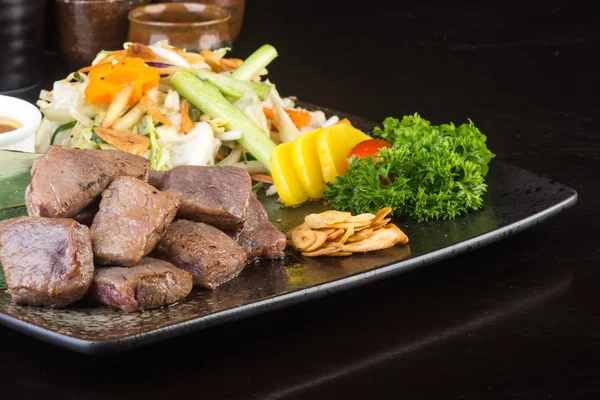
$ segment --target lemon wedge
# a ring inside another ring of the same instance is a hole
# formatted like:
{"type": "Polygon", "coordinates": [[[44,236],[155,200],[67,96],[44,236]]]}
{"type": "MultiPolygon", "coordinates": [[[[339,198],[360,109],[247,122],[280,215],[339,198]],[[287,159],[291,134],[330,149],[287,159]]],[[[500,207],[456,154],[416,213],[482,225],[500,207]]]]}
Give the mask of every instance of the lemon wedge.
{"type": "Polygon", "coordinates": [[[305,191],[296,172],[293,162],[291,161],[292,147],[292,142],[279,144],[271,154],[270,159],[272,166],[272,177],[279,196],[282,202],[289,207],[299,205],[308,200],[308,196],[305,191]]]}
{"type": "Polygon", "coordinates": [[[370,139],[372,138],[350,124],[336,124],[329,127],[320,129],[317,139],[317,150],[319,158],[323,180],[326,182],[333,182],[336,176],[342,174],[342,165],[348,154],[354,146],[363,141],[370,139]]]}
{"type": "Polygon", "coordinates": [[[317,140],[320,130],[315,130],[304,134],[293,141],[291,149],[291,159],[300,182],[306,194],[312,199],[320,199],[325,188],[317,145],[317,140]]]}

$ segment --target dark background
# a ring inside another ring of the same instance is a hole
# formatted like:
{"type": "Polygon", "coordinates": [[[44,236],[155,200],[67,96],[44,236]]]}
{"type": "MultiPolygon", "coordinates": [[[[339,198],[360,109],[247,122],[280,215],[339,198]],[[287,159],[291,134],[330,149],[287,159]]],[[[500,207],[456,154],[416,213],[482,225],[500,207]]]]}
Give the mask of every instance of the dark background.
{"type": "MultiPolygon", "coordinates": [[[[1,397],[89,399],[175,398],[242,399],[596,399],[600,397],[600,305],[599,184],[599,92],[600,10],[596,4],[561,1],[497,2],[370,1],[354,5],[346,1],[249,1],[240,37],[233,47],[233,56],[245,57],[264,42],[276,46],[280,55],[268,69],[280,93],[377,121],[416,112],[435,123],[462,122],[470,117],[488,137],[488,144],[501,160],[570,185],[579,192],[578,205],[543,224],[505,240],[443,262],[311,302],[229,324],[118,356],[86,357],[47,345],[0,327],[1,397]]],[[[58,61],[49,53],[45,86],[67,74],[53,65],[58,61]]],[[[23,96],[34,100],[40,88],[23,96]]]]}

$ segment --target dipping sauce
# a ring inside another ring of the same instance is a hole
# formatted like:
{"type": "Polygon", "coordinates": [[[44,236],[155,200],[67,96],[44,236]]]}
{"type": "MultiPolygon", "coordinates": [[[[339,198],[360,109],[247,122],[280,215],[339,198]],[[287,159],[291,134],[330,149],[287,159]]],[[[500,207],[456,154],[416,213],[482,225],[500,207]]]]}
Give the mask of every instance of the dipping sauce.
{"type": "Polygon", "coordinates": [[[22,127],[23,126],[20,122],[8,117],[6,117],[0,116],[0,134],[8,132],[13,131],[22,127]]]}

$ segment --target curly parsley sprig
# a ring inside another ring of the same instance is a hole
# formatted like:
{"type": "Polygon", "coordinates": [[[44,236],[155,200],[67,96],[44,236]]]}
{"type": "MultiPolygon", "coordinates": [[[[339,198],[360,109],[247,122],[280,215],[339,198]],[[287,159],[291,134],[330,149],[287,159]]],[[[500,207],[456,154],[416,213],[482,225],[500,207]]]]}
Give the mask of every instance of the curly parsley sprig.
{"type": "Polygon", "coordinates": [[[358,158],[354,156],[349,159],[349,167],[344,175],[337,176],[332,184],[328,182],[324,197],[334,209],[350,211],[355,214],[376,211],[387,206],[392,207],[394,215],[407,215],[418,220],[439,219],[450,219],[481,207],[483,194],[488,190],[485,181],[490,160],[496,156],[486,147],[486,138],[472,122],[456,126],[452,123],[435,126],[415,113],[400,120],[391,117],[384,120],[382,126],[374,129],[373,136],[382,138],[392,144],[393,148],[381,148],[375,157],[358,158]]]}

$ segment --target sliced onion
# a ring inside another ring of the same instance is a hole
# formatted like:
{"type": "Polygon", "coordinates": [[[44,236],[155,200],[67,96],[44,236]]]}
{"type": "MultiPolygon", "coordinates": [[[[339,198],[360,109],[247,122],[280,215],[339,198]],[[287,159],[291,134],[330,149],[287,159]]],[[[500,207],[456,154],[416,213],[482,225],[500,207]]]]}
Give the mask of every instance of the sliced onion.
{"type": "Polygon", "coordinates": [[[184,67],[187,68],[191,65],[182,57],[178,54],[172,51],[159,46],[149,46],[155,53],[159,57],[163,59],[176,66],[184,67]]]}
{"type": "Polygon", "coordinates": [[[223,166],[228,166],[233,165],[237,163],[241,160],[242,156],[243,150],[241,146],[236,146],[238,147],[233,148],[227,157],[226,157],[218,163],[218,165],[223,166]]]}
{"type": "Polygon", "coordinates": [[[275,185],[271,185],[265,192],[265,195],[268,196],[272,196],[278,193],[275,185]]]}
{"type": "Polygon", "coordinates": [[[51,95],[51,92],[47,90],[41,90],[40,92],[39,99],[47,102],[51,102],[53,99],[51,95]]]}
{"type": "Polygon", "coordinates": [[[173,104],[172,109],[175,111],[180,111],[180,99],[179,95],[177,91],[173,90],[172,93],[172,98],[173,104]]]}
{"type": "Polygon", "coordinates": [[[164,104],[163,102],[164,107],[168,109],[172,109],[173,107],[173,92],[175,92],[171,89],[169,89],[166,96],[165,95],[164,104]]]}
{"type": "Polygon", "coordinates": [[[84,126],[86,127],[90,127],[94,125],[94,120],[91,119],[86,116],[80,112],[75,108],[75,107],[71,106],[69,108],[69,112],[72,117],[79,122],[84,126]]]}
{"type": "Polygon", "coordinates": [[[151,67],[156,68],[168,68],[175,67],[175,65],[165,63],[149,61],[146,61],[146,64],[151,67]]]}
{"type": "Polygon", "coordinates": [[[339,122],[339,117],[337,116],[333,116],[328,119],[322,124],[322,127],[328,127],[333,125],[338,122],[339,122]]]}
{"type": "Polygon", "coordinates": [[[216,135],[220,140],[225,141],[229,141],[238,140],[242,138],[242,132],[238,130],[230,130],[232,131],[227,131],[216,135]]]}

